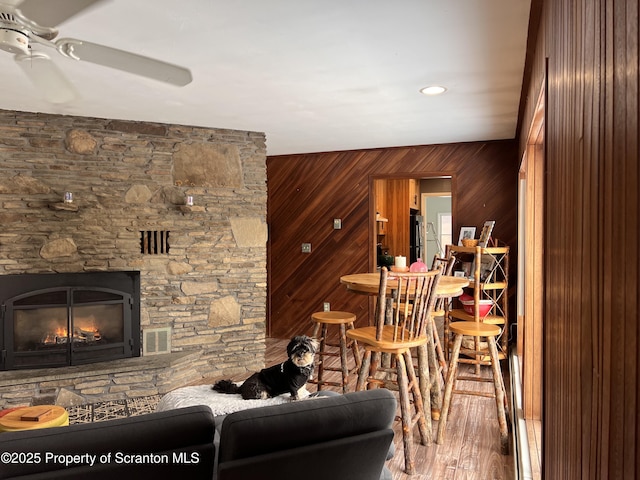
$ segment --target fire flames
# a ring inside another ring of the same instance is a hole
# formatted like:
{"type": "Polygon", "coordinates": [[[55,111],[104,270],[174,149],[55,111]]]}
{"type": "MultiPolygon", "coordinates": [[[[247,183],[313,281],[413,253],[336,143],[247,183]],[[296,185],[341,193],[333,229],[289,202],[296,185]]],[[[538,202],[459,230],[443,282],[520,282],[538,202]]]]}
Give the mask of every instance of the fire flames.
{"type": "MultiPolygon", "coordinates": [[[[74,327],[72,338],[70,339],[74,342],[85,343],[100,341],[102,337],[100,331],[93,325],[78,325],[74,327]]],[[[42,337],[42,343],[46,345],[55,345],[64,344],[69,341],[69,336],[66,328],[58,328],[54,331],[48,332],[42,337]]]]}

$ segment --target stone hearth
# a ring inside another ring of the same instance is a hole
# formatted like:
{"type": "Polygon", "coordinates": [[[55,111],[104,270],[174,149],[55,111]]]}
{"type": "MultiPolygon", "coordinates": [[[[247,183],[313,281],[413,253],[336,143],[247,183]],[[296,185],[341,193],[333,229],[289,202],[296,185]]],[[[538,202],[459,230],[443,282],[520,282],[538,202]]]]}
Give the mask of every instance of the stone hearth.
{"type": "Polygon", "coordinates": [[[55,404],[67,407],[89,403],[152,395],[161,395],[181,386],[188,384],[200,378],[199,373],[190,366],[200,356],[199,352],[179,352],[143,358],[139,357],[85,365],[50,369],[19,370],[0,372],[0,409],[23,405],[55,404]]]}

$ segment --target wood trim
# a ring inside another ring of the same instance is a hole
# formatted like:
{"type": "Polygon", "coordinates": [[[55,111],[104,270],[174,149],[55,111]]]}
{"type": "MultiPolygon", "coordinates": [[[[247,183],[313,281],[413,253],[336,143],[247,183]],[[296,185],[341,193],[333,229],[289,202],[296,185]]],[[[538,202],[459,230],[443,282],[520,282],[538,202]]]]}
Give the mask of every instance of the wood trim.
{"type": "Polygon", "coordinates": [[[544,216],[545,206],[544,173],[545,155],[544,150],[545,86],[539,91],[536,108],[529,133],[526,150],[520,171],[521,178],[524,178],[526,187],[524,213],[524,233],[525,255],[520,278],[524,279],[524,307],[519,326],[519,339],[522,356],[523,413],[526,420],[542,420],[543,360],[543,331],[544,321],[543,310],[544,288],[544,216]]]}
{"type": "Polygon", "coordinates": [[[522,330],[523,336],[523,405],[525,419],[541,420],[542,404],[542,358],[543,342],[542,335],[544,319],[542,310],[544,285],[543,280],[543,238],[544,180],[543,176],[544,166],[544,158],[543,145],[535,144],[528,146],[527,179],[526,229],[526,256],[524,268],[525,288],[525,312],[522,319],[524,323],[522,330]]]}

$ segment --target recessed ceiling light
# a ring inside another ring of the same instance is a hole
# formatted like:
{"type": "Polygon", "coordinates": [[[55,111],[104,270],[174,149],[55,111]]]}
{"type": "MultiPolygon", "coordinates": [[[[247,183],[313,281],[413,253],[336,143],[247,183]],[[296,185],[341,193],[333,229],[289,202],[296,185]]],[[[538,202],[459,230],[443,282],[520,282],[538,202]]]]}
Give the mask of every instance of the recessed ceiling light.
{"type": "Polygon", "coordinates": [[[420,92],[426,95],[438,95],[444,93],[446,90],[446,88],[442,86],[436,85],[431,85],[433,86],[428,86],[421,89],[420,88],[420,92]]]}

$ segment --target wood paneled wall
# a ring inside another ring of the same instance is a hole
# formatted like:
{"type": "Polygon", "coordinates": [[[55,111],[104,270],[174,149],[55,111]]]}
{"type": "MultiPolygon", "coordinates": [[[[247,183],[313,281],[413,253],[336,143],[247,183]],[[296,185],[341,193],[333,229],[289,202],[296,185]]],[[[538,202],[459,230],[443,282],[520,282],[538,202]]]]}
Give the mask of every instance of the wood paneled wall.
{"type": "Polygon", "coordinates": [[[374,235],[372,186],[374,177],[425,177],[445,175],[452,177],[452,210],[455,238],[460,226],[480,226],[488,219],[496,219],[494,236],[513,248],[511,271],[515,272],[518,161],[516,140],[423,146],[267,157],[269,242],[268,247],[268,277],[269,305],[267,316],[270,336],[284,338],[310,331],[310,314],[323,308],[323,302],[330,302],[332,310],[346,310],[356,313],[359,323],[368,322],[370,307],[369,297],[348,292],[338,281],[341,275],[371,271],[372,249],[374,235]],[[342,230],[333,230],[333,218],[342,218],[342,230]],[[301,253],[301,244],[312,243],[311,253],[301,253]]]}
{"type": "Polygon", "coordinates": [[[386,203],[385,216],[388,218],[386,238],[384,244],[389,248],[389,252],[395,256],[405,256],[408,262],[410,262],[410,221],[409,216],[410,212],[409,201],[409,187],[407,179],[392,179],[384,182],[386,182],[386,203]]]}
{"type": "Polygon", "coordinates": [[[546,183],[544,329],[543,465],[545,479],[631,479],[640,477],[640,426],[638,411],[640,406],[639,301],[639,239],[638,62],[638,0],[555,0],[533,2],[532,19],[541,19],[531,38],[533,54],[529,60],[521,136],[526,136],[539,90],[546,80],[546,183]],[[549,69],[545,75],[545,58],[549,69]]]}

